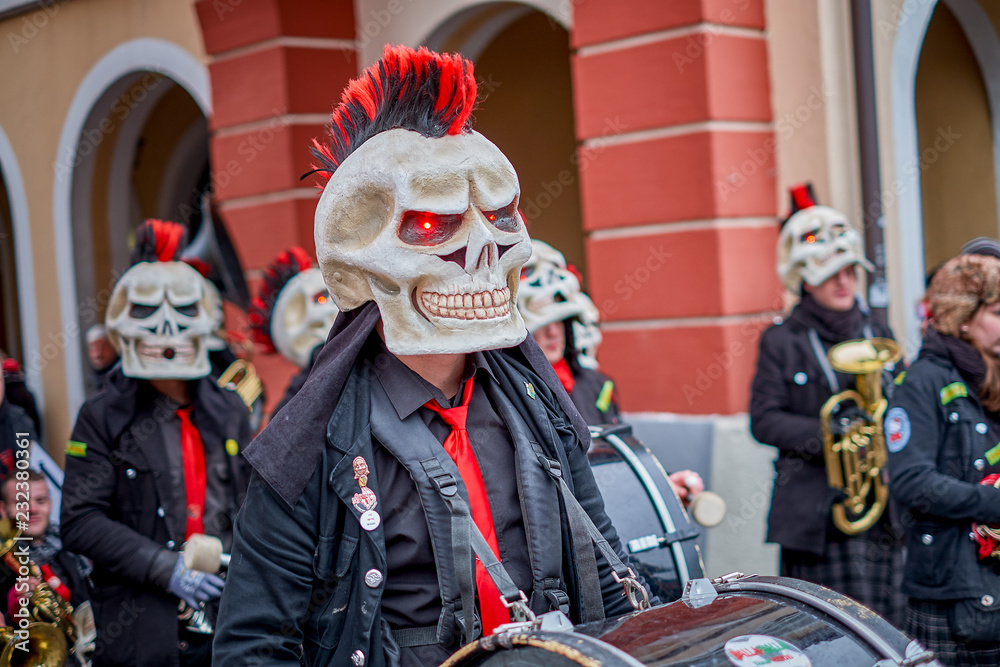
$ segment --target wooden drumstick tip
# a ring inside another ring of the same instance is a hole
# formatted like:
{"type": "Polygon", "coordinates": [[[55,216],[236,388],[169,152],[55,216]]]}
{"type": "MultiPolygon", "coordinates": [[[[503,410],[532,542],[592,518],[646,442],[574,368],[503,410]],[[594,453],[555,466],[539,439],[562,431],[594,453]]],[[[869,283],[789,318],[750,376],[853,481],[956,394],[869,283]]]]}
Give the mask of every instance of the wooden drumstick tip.
{"type": "Polygon", "coordinates": [[[691,515],[697,523],[703,526],[711,528],[720,524],[725,516],[727,510],[725,501],[716,493],[709,491],[704,491],[693,498],[690,504],[689,511],[691,515]]]}
{"type": "Polygon", "coordinates": [[[193,534],[184,545],[183,552],[184,562],[186,569],[215,574],[219,572],[222,559],[223,544],[219,538],[202,534],[193,534]]]}

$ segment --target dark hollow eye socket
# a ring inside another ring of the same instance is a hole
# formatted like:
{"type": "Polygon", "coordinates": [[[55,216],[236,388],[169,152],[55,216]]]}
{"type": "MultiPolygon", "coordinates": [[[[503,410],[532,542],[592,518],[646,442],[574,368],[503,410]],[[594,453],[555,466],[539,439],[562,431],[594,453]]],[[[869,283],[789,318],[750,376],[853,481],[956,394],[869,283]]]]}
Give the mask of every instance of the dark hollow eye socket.
{"type": "Polygon", "coordinates": [[[517,232],[520,228],[521,221],[516,206],[516,201],[512,201],[510,204],[500,209],[488,211],[483,211],[483,214],[489,222],[501,231],[508,232],[517,232]]]}
{"type": "Polygon", "coordinates": [[[199,303],[195,302],[191,304],[178,306],[174,306],[174,308],[178,313],[187,317],[196,317],[198,314],[198,304],[199,303]]]}
{"type": "Polygon", "coordinates": [[[146,319],[155,313],[159,307],[158,305],[148,305],[133,303],[130,307],[129,313],[131,318],[140,319],[146,319]]]}
{"type": "Polygon", "coordinates": [[[405,244],[421,246],[431,246],[443,243],[456,233],[461,225],[463,216],[459,214],[438,214],[430,212],[414,211],[408,211],[403,214],[398,232],[398,236],[405,244]]]}

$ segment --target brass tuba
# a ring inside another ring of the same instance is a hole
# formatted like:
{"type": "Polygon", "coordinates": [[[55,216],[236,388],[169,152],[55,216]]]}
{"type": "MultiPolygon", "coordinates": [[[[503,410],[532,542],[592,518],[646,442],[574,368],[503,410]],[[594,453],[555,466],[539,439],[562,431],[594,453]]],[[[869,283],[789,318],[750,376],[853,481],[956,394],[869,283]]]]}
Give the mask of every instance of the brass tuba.
{"type": "Polygon", "coordinates": [[[844,390],[830,397],[823,406],[820,413],[822,428],[824,458],[830,487],[842,491],[847,498],[833,505],[833,521],[837,528],[848,535],[859,534],[871,528],[881,516],[887,506],[888,490],[883,473],[888,460],[883,423],[887,402],[882,393],[882,372],[886,365],[898,362],[902,357],[901,347],[894,341],[886,338],[848,340],[832,347],[828,352],[829,361],[836,371],[856,375],[856,390],[844,390]],[[861,416],[853,419],[842,417],[838,426],[840,435],[835,435],[832,421],[836,419],[837,407],[852,404],[860,411],[861,416]]]}
{"type": "MultiPolygon", "coordinates": [[[[37,565],[29,560],[26,566],[30,577],[38,578],[40,582],[30,595],[28,606],[31,620],[22,631],[26,633],[26,638],[13,628],[0,628],[0,664],[4,667],[10,665],[22,667],[60,667],[66,663],[70,647],[76,643],[76,628],[74,624],[73,608],[45,582],[37,565]]],[[[17,576],[24,565],[13,553],[19,539],[20,533],[9,518],[0,519],[0,559],[17,576]]]]}

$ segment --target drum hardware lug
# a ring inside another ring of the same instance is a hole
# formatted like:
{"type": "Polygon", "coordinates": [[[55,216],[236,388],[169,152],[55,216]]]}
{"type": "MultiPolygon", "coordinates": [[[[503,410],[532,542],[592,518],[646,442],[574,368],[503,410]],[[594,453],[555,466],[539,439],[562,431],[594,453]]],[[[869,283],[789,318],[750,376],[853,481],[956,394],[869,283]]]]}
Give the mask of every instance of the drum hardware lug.
{"type": "Polygon", "coordinates": [[[481,641],[481,645],[484,649],[493,651],[497,648],[511,648],[511,636],[535,631],[548,632],[574,632],[574,627],[568,616],[561,611],[556,610],[539,615],[533,620],[521,622],[514,622],[498,626],[490,636],[484,637],[481,641]]]}
{"type": "Polygon", "coordinates": [[[625,595],[634,609],[640,611],[651,608],[647,591],[638,580],[635,572],[631,568],[627,568],[628,576],[623,577],[613,570],[612,575],[616,582],[622,584],[625,595]]]}
{"type": "Polygon", "coordinates": [[[698,608],[709,605],[719,596],[711,580],[706,578],[690,579],[686,584],[681,599],[686,605],[692,608],[698,608]]]}

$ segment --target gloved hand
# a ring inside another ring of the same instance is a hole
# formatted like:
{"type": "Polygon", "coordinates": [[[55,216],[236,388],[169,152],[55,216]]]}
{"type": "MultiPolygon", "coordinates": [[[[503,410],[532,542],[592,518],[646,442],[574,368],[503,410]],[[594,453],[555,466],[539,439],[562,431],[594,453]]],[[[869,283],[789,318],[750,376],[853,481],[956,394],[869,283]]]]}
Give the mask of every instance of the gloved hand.
{"type": "Polygon", "coordinates": [[[216,599],[220,597],[225,583],[223,579],[215,575],[188,569],[184,567],[184,557],[178,556],[166,590],[183,600],[193,608],[199,608],[201,603],[216,599]]]}
{"type": "Polygon", "coordinates": [[[871,423],[871,419],[869,415],[859,407],[852,404],[843,404],[839,410],[831,415],[830,430],[835,438],[840,438],[846,434],[859,422],[871,423]]]}

